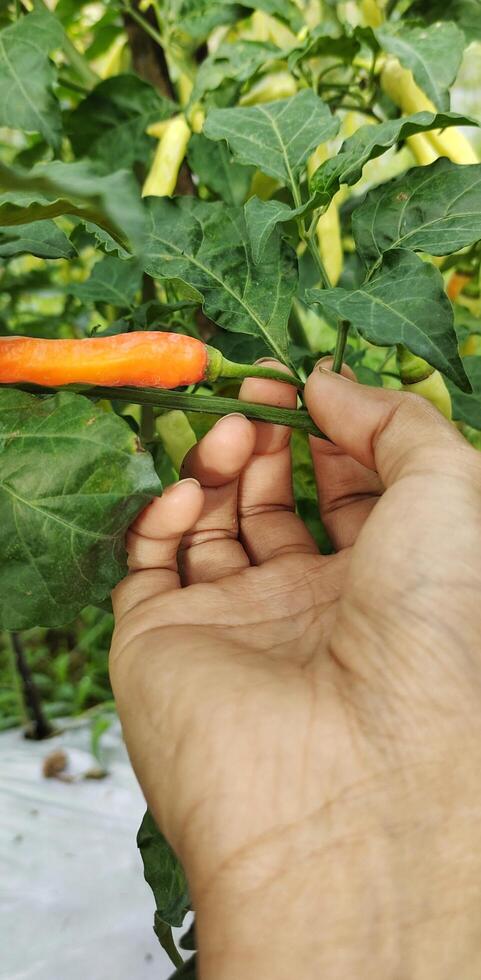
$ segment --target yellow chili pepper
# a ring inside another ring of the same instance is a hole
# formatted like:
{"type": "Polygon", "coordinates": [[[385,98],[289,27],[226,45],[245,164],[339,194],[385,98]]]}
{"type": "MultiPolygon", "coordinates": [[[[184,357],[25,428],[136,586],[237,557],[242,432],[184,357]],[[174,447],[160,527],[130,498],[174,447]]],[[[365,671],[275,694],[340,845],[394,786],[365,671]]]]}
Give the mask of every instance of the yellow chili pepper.
{"type": "Polygon", "coordinates": [[[376,0],[361,0],[361,4],[360,4],[365,26],[378,27],[384,22],[384,14],[380,3],[376,2],[376,0]]]}
{"type": "Polygon", "coordinates": [[[410,149],[417,163],[423,166],[433,163],[439,156],[432,144],[427,138],[428,134],[420,133],[407,138],[406,142],[410,149]]]}
{"type": "Polygon", "coordinates": [[[160,121],[149,124],[146,130],[147,135],[151,136],[159,140],[163,137],[169,125],[170,119],[166,119],[160,121]]]}
{"type": "Polygon", "coordinates": [[[260,171],[256,171],[253,176],[249,193],[249,197],[256,196],[261,200],[266,201],[270,199],[279,186],[279,182],[274,178],[268,175],[264,174],[260,171]]]}
{"type": "MultiPolygon", "coordinates": [[[[316,228],[316,234],[319,252],[327,274],[332,285],[337,285],[343,270],[343,250],[338,205],[345,196],[341,190],[334,197],[325,213],[318,220],[316,228]]],[[[310,157],[307,164],[307,171],[309,178],[329,156],[327,144],[321,144],[310,157]]]]}
{"type": "Polygon", "coordinates": [[[296,94],[297,90],[297,83],[293,76],[287,71],[270,72],[262,77],[239,99],[239,105],[244,106],[249,106],[288,98],[296,94]]]}
{"type": "Polygon", "coordinates": [[[465,341],[460,346],[460,352],[462,356],[479,356],[481,353],[481,335],[473,333],[467,337],[465,341]]]}
{"type": "Polygon", "coordinates": [[[168,120],[162,137],[159,142],[150,171],[145,181],[142,191],[142,196],[171,196],[174,192],[180,168],[184,159],[191,132],[183,114],[168,120]]]}
{"type": "Polygon", "coordinates": [[[436,407],[448,420],[452,420],[452,408],[451,397],[441,373],[434,369],[423,359],[413,354],[402,345],[398,345],[397,352],[397,359],[403,390],[420,395],[436,407]]]}
{"type": "Polygon", "coordinates": [[[303,0],[302,7],[304,18],[308,30],[312,30],[322,23],[324,14],[323,5],[323,0],[303,0]]]}
{"type": "Polygon", "coordinates": [[[189,124],[193,132],[198,134],[202,132],[203,127],[205,120],[205,112],[199,103],[195,103],[188,111],[187,116],[189,124]]]}
{"type": "Polygon", "coordinates": [[[160,437],[164,448],[175,469],[179,472],[183,461],[187,453],[196,444],[196,436],[184,412],[176,410],[164,413],[156,418],[155,425],[156,431],[160,437]]]}
{"type": "Polygon", "coordinates": [[[130,58],[130,50],[128,46],[128,39],[126,34],[122,31],[115,39],[104,55],[92,62],[92,67],[101,79],[106,79],[117,75],[126,70],[129,64],[130,58]]]}
{"type": "MultiPolygon", "coordinates": [[[[421,111],[436,112],[435,106],[416,84],[411,71],[402,67],[396,58],[389,56],[386,61],[381,74],[381,86],[386,93],[401,110],[407,114],[411,114],[421,111]]],[[[448,157],[452,162],[462,164],[478,163],[477,156],[471,144],[461,131],[453,127],[446,130],[434,130],[423,134],[438,155],[448,157]]],[[[417,140],[418,136],[410,138],[417,140]]]]}
{"type": "Polygon", "coordinates": [[[249,33],[253,40],[265,41],[269,41],[283,49],[288,49],[295,45],[297,39],[295,34],[286,26],[274,17],[267,13],[259,10],[254,12],[251,18],[251,30],[249,33]]]}

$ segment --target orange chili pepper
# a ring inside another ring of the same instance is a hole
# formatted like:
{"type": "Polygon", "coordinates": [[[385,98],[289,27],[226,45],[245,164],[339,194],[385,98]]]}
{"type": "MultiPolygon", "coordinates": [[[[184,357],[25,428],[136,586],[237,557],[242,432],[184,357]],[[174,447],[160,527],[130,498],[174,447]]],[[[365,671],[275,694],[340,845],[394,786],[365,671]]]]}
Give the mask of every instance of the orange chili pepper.
{"type": "Polygon", "coordinates": [[[72,340],[19,337],[0,337],[0,384],[31,383],[48,387],[59,387],[72,384],[85,384],[110,387],[123,385],[137,387],[170,389],[200,382],[204,380],[213,381],[222,376],[239,378],[253,376],[279,379],[301,387],[301,382],[291,374],[258,365],[245,365],[227,361],[219,351],[190,336],[163,332],[140,331],[111,336],[72,340]]]}
{"type": "Polygon", "coordinates": [[[452,301],[456,301],[457,297],[463,289],[470,281],[472,277],[463,273],[454,272],[450,277],[447,288],[447,294],[452,301]]]}

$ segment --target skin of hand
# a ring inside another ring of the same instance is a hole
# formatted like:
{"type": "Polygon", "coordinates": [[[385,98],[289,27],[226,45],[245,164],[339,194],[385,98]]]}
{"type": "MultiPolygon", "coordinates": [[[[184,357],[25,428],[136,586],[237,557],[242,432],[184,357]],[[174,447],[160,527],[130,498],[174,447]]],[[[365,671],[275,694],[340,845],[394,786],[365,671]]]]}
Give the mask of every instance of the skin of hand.
{"type": "MultiPolygon", "coordinates": [[[[155,819],[185,866],[196,911],[200,980],[245,980],[248,969],[257,980],[345,980],[473,980],[481,975],[481,458],[449,423],[418,396],[357,385],[346,368],[342,378],[318,366],[306,383],[305,398],[310,415],[331,441],[310,438],[321,513],[336,552],[322,556],[294,509],[288,429],[233,416],[222,419],[186,457],[180,481],[141,513],[128,535],[130,573],[114,592],[115,629],[111,653],[112,682],[131,760],[155,819]]],[[[241,399],[295,408],[296,391],[281,383],[249,378],[241,387],[241,399]]]]}

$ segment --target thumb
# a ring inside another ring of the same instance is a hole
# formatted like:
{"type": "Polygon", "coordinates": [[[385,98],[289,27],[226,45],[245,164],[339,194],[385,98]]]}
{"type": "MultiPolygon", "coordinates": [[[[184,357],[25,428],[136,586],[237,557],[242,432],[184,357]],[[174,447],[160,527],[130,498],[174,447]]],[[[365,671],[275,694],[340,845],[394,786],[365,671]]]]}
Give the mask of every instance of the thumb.
{"type": "Polygon", "coordinates": [[[449,460],[449,469],[459,463],[459,456],[469,450],[468,445],[454,426],[441,416],[436,409],[421,397],[408,393],[360,385],[317,365],[305,385],[305,400],[309,413],[319,428],[335,444],[359,463],[378,472],[385,488],[407,473],[445,470],[449,460]]]}

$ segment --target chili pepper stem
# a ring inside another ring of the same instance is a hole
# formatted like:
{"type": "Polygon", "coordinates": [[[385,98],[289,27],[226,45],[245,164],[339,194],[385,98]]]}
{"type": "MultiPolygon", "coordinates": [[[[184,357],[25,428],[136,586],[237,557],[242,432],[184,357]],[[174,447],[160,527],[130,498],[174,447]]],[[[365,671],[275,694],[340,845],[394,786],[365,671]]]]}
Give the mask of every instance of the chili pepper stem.
{"type": "Polygon", "coordinates": [[[303,388],[303,382],[297,377],[287,372],[273,368],[265,367],[261,364],[252,365],[233,362],[227,359],[215,348],[207,347],[208,357],[205,380],[214,381],[219,378],[234,379],[240,380],[251,377],[256,377],[276,380],[288,383],[299,388],[303,388]]]}

